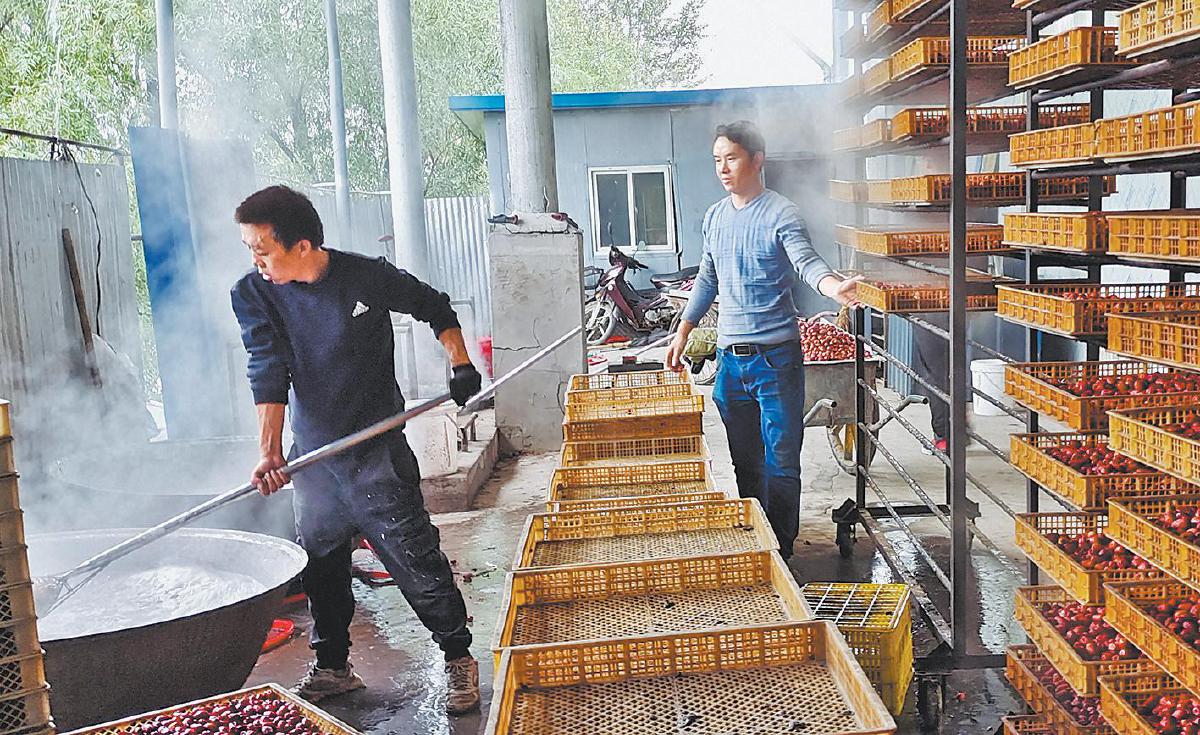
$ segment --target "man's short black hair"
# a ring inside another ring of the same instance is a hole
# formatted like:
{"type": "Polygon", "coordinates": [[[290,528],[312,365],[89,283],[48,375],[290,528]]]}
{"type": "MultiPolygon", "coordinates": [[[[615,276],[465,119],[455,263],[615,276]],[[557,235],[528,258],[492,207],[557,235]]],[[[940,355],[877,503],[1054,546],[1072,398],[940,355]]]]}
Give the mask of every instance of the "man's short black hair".
{"type": "Polygon", "coordinates": [[[315,248],[324,245],[322,222],[310,199],[302,193],[284,185],[274,185],[255,192],[244,200],[237,208],[234,217],[238,224],[270,225],[277,240],[289,251],[299,240],[309,240],[315,248]]]}
{"type": "Polygon", "coordinates": [[[753,156],[758,153],[765,153],[765,140],[761,132],[753,122],[746,120],[738,120],[730,123],[719,125],[715,130],[714,140],[723,137],[740,146],[753,156]]]}

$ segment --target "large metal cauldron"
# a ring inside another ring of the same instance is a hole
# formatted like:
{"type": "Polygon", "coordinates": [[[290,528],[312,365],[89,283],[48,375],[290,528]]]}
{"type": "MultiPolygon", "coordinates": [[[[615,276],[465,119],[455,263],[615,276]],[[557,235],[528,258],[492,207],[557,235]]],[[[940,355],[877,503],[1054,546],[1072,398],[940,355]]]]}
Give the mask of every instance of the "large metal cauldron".
{"type": "MultiPolygon", "coordinates": [[[[104,584],[104,574],[150,569],[158,565],[177,564],[202,566],[217,573],[230,572],[251,576],[263,585],[265,592],[187,617],[160,620],[138,627],[77,637],[43,640],[47,681],[51,684],[51,710],[61,732],[233,690],[243,685],[254,666],[274,618],[281,605],[287,583],[303,569],[306,557],[302,549],[290,542],[269,536],[228,530],[183,529],[118,561],[89,584],[104,584]]],[[[27,538],[30,567],[35,576],[57,574],[134,534],[132,530],[99,530],[33,535],[27,538]]]]}
{"type": "MultiPolygon", "coordinates": [[[[157,441],[84,452],[55,461],[49,473],[70,496],[70,504],[58,504],[52,509],[59,525],[51,530],[93,527],[99,517],[105,527],[148,526],[168,519],[246,481],[259,456],[257,439],[242,437],[214,439],[157,441]],[[75,509],[74,518],[62,517],[62,505],[75,509]]],[[[202,523],[207,528],[224,528],[268,534],[295,541],[291,487],[268,498],[255,495],[205,517],[202,523]]],[[[36,514],[38,507],[26,509],[36,514]]]]}

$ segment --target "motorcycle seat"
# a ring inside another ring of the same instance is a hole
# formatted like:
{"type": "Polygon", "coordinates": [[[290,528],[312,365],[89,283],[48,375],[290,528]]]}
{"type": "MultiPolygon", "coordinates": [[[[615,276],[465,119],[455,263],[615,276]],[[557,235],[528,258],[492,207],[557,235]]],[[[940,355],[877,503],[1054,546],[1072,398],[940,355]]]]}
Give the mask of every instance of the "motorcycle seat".
{"type": "Polygon", "coordinates": [[[652,274],[651,279],[655,281],[680,281],[696,277],[699,271],[699,266],[692,266],[672,273],[652,274]]]}

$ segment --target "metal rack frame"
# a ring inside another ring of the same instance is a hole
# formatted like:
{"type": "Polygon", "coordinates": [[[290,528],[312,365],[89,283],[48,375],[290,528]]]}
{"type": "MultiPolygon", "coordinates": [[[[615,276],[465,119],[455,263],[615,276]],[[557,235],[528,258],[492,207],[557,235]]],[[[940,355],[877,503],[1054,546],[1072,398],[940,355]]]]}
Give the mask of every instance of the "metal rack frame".
{"type": "MultiPolygon", "coordinates": [[[[941,391],[874,341],[874,317],[868,308],[855,313],[858,435],[863,438],[856,445],[856,513],[834,520],[858,522],[895,574],[913,586],[921,614],[940,643],[929,653],[915,658],[918,687],[918,708],[923,725],[936,727],[946,675],[954,670],[1004,667],[1005,656],[967,651],[967,592],[971,540],[979,540],[1017,580],[1037,585],[1040,571],[1031,560],[1025,570],[1017,569],[973,523],[979,507],[966,496],[968,483],[1012,517],[1015,509],[967,472],[965,447],[970,438],[1007,463],[1007,453],[970,431],[966,418],[966,401],[973,393],[1024,423],[1029,434],[1041,430],[1038,412],[1009,408],[978,390],[967,389],[968,350],[972,347],[1010,362],[1011,358],[968,339],[965,302],[967,261],[967,199],[966,195],[967,121],[967,34],[969,26],[968,0],[949,0],[936,6],[929,20],[949,13],[951,56],[949,71],[950,155],[952,181],[949,268],[897,258],[891,260],[950,278],[949,330],[945,330],[914,315],[898,314],[915,328],[926,329],[948,340],[950,355],[949,391],[941,391]],[[866,347],[925,388],[932,399],[950,402],[949,449],[943,454],[867,383],[864,363],[866,347]],[[946,465],[946,502],[936,502],[873,434],[864,416],[870,398],[946,465]],[[879,522],[891,520],[951,595],[948,619],[905,565],[879,522]],[[949,570],[947,574],[901,519],[916,516],[933,516],[948,529],[950,540],[949,570]],[[881,455],[922,504],[893,504],[868,471],[872,454],[881,455]],[[868,503],[868,489],[879,503],[868,503]]],[[[1026,211],[1039,211],[1039,191],[1034,182],[1049,176],[1088,175],[1087,210],[1102,211],[1104,175],[1171,172],[1170,207],[1185,207],[1187,176],[1200,174],[1200,154],[1167,159],[1089,164],[1049,171],[1026,171],[1026,211]]],[[[1104,89],[1127,88],[1139,81],[1174,71],[1200,67],[1200,54],[1160,60],[1122,71],[1105,79],[1056,89],[1032,88],[1025,91],[1027,131],[1039,128],[1041,105],[1070,94],[1088,92],[1092,121],[1104,118],[1104,89]]],[[[1086,270],[1090,281],[1099,282],[1103,264],[1168,269],[1174,282],[1200,267],[1121,258],[1023,249],[1024,283],[1041,283],[1041,268],[1061,265],[1086,270]]],[[[1026,41],[1035,43],[1046,26],[1073,13],[1091,11],[1091,25],[1104,25],[1106,10],[1130,6],[1130,0],[1076,0],[1048,10],[1025,9],[1026,41]]],[[[1043,494],[1066,510],[1078,510],[1074,504],[1030,479],[1026,481],[1025,512],[1038,512],[1043,494]]],[[[1046,340],[1068,340],[1028,326],[1025,332],[1025,361],[1041,361],[1046,340]]],[[[1101,343],[1094,339],[1077,339],[1086,345],[1087,360],[1099,360],[1101,343]]],[[[1173,89],[1173,105],[1200,98],[1200,93],[1173,89]]],[[[855,157],[855,179],[866,179],[865,155],[855,157]]],[[[866,205],[854,206],[854,226],[864,225],[866,205]]],[[[853,58],[855,74],[862,74],[862,53],[853,58]]],[[[866,155],[917,152],[906,148],[866,155]]],[[[887,99],[877,98],[869,106],[888,104],[887,99]]],[[[911,28],[914,38],[924,23],[911,28]]]]}

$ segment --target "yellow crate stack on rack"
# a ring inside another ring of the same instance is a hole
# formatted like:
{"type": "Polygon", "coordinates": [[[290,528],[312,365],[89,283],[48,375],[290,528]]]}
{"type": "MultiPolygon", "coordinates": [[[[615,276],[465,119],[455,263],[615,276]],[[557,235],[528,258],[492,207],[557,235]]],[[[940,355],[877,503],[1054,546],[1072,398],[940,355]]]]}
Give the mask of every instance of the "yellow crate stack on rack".
{"type": "Polygon", "coordinates": [[[38,635],[32,582],[28,562],[19,492],[19,478],[14,458],[14,442],[9,402],[0,398],[0,735],[53,735],[54,730],[44,669],[43,654],[38,635]]]}
{"type": "Polygon", "coordinates": [[[1096,123],[1096,155],[1107,160],[1159,156],[1183,155],[1200,151],[1200,102],[1156,109],[1133,115],[1104,119],[1096,123]]]}
{"type": "Polygon", "coordinates": [[[1184,0],[1149,0],[1119,14],[1119,30],[1118,53],[1124,57],[1137,58],[1151,53],[1168,51],[1175,47],[1193,43],[1200,38],[1200,9],[1195,3],[1184,0]]]}
{"type": "Polygon", "coordinates": [[[1106,250],[1107,218],[1101,213],[1094,212],[1074,213],[1023,213],[1005,213],[1004,222],[1004,242],[1014,247],[1065,251],[1082,254],[1099,254],[1106,250]]]}
{"type": "Polygon", "coordinates": [[[1109,213],[1105,218],[1108,233],[1107,248],[1109,254],[1128,259],[1176,260],[1200,263],[1200,213],[1192,211],[1138,212],[1109,213]]]}
{"type": "Polygon", "coordinates": [[[1081,72],[1105,73],[1132,64],[1117,57],[1117,29],[1093,25],[1071,29],[1063,33],[1041,40],[1013,53],[1009,65],[1010,84],[1017,89],[1033,86],[1040,82],[1081,72]]]}
{"type": "Polygon", "coordinates": [[[1010,157],[1013,165],[1019,167],[1077,164],[1091,160],[1097,156],[1096,133],[1096,124],[1088,123],[1048,128],[1012,135],[1010,139],[1010,157]]]}

